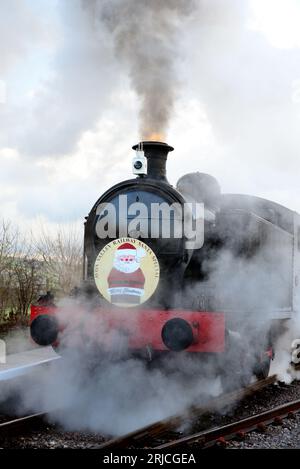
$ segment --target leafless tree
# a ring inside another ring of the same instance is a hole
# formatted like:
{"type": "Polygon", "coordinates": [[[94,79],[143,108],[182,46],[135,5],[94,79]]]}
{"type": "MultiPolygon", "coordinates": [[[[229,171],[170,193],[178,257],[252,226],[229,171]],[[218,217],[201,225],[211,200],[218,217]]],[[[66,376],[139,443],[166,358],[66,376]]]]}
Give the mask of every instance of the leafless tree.
{"type": "Polygon", "coordinates": [[[11,304],[11,290],[13,281],[13,277],[12,268],[17,252],[17,247],[18,233],[13,231],[12,226],[9,222],[2,221],[0,228],[0,311],[1,321],[4,321],[9,312],[11,304]]]}
{"type": "Polygon", "coordinates": [[[19,235],[19,230],[17,229],[13,230],[11,223],[3,220],[0,226],[0,276],[10,266],[12,261],[16,257],[19,235]]]}
{"type": "Polygon", "coordinates": [[[50,234],[42,224],[37,231],[40,235],[25,238],[15,226],[9,222],[2,221],[0,225],[0,322],[27,323],[30,304],[35,301],[40,293],[52,289],[58,296],[68,294],[74,287],[79,285],[82,273],[82,241],[78,230],[74,226],[69,229],[58,226],[56,232],[50,234]]]}
{"type": "Polygon", "coordinates": [[[56,233],[52,234],[47,232],[45,226],[41,226],[39,238],[35,240],[34,244],[38,257],[43,263],[43,269],[48,280],[48,286],[52,288],[61,295],[68,294],[74,287],[79,285],[82,274],[82,256],[83,248],[82,237],[74,225],[68,228],[61,226],[57,227],[56,233]]]}
{"type": "Polygon", "coordinates": [[[16,320],[20,320],[22,322],[26,321],[30,305],[36,298],[40,292],[43,272],[42,267],[39,262],[27,253],[27,255],[16,259],[13,269],[13,290],[11,298],[13,314],[16,316],[16,320]]]}
{"type": "Polygon", "coordinates": [[[9,321],[10,322],[27,322],[29,307],[39,290],[42,275],[41,270],[41,266],[35,257],[31,244],[21,236],[19,230],[11,222],[2,221],[0,228],[0,318],[1,322],[9,321]]]}

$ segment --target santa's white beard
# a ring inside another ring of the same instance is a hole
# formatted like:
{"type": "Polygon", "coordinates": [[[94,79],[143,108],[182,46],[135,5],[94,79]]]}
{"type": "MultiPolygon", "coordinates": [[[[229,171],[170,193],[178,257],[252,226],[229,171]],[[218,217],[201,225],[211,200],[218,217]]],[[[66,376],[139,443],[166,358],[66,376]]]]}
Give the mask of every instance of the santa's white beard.
{"type": "Polygon", "coordinates": [[[123,261],[120,261],[116,259],[114,262],[114,268],[121,272],[126,273],[132,273],[139,269],[140,265],[138,262],[133,262],[127,263],[123,261]]]}

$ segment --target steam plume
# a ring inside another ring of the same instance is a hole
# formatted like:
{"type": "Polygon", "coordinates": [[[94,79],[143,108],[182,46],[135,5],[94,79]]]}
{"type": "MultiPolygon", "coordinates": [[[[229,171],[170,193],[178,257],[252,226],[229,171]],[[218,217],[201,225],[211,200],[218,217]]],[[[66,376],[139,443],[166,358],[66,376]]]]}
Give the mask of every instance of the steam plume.
{"type": "Polygon", "coordinates": [[[113,37],[116,56],[121,59],[128,68],[132,85],[141,102],[140,115],[140,132],[141,138],[149,139],[162,138],[167,129],[170,117],[172,113],[178,85],[178,81],[174,67],[177,51],[177,37],[181,27],[183,18],[187,17],[193,8],[193,0],[166,0],[162,2],[158,0],[112,0],[106,1],[92,0],[82,0],[84,7],[103,22],[113,37]]]}
{"type": "MultiPolygon", "coordinates": [[[[95,431],[108,435],[119,435],[182,411],[191,404],[203,404],[212,396],[217,396],[221,391],[221,382],[213,369],[206,364],[199,368],[199,363],[194,357],[180,354],[168,358],[159,366],[151,366],[144,360],[129,356],[121,334],[117,331],[109,331],[109,344],[113,347],[112,356],[99,347],[104,335],[108,338],[104,319],[94,315],[88,310],[81,310],[75,300],[65,299],[60,303],[65,309],[61,311],[66,328],[61,337],[65,346],[62,351],[62,358],[46,367],[20,379],[9,382],[0,391],[0,405],[6,405],[6,399],[16,395],[14,412],[23,413],[54,409],[53,419],[66,429],[95,431]]],[[[26,341],[19,334],[14,336],[14,342],[10,345],[20,350],[26,341]]],[[[77,301],[86,303],[86,299],[82,298],[77,301]]]]}

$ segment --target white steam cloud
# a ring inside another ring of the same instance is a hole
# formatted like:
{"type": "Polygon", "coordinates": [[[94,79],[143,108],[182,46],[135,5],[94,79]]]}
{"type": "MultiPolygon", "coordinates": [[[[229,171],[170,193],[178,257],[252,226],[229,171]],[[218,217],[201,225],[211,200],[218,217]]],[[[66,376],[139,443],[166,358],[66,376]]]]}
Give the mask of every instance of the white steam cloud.
{"type": "MultiPolygon", "coordinates": [[[[20,413],[46,411],[53,410],[53,420],[65,429],[97,432],[104,435],[120,435],[182,411],[192,404],[203,404],[210,398],[221,393],[222,387],[220,378],[209,365],[200,366],[199,361],[183,354],[168,357],[158,366],[148,365],[147,360],[130,357],[123,336],[115,330],[107,334],[105,322],[99,315],[95,316],[92,312],[78,307],[78,303],[69,300],[63,302],[64,312],[61,318],[66,327],[60,338],[65,346],[62,351],[62,359],[20,380],[1,387],[0,405],[9,397],[16,396],[15,410],[20,413]],[[101,346],[107,339],[110,353],[101,346]]],[[[17,334],[14,338],[14,343],[19,342],[18,349],[24,344],[24,339],[17,334]]]]}

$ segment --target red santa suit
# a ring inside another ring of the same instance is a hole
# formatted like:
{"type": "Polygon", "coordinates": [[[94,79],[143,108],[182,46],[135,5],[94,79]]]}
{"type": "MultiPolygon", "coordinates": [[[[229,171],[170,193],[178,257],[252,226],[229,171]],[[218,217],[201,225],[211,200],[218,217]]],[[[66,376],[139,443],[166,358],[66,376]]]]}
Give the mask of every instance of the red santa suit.
{"type": "Polygon", "coordinates": [[[134,305],[140,304],[144,291],[145,278],[140,266],[140,260],[138,256],[136,248],[130,243],[124,243],[117,249],[115,256],[114,266],[108,277],[108,291],[111,297],[111,302],[114,304],[122,303],[134,305]]]}

